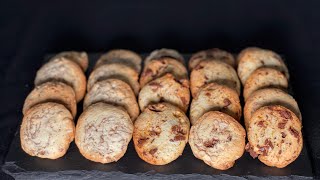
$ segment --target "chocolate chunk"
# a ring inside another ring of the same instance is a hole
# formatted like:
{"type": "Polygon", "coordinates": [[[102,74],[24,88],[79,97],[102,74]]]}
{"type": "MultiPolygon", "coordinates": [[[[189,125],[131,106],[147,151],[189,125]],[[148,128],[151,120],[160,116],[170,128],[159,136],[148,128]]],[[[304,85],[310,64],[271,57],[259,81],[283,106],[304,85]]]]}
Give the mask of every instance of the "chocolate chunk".
{"type": "Polygon", "coordinates": [[[224,108],[227,108],[231,103],[231,101],[227,98],[226,98],[223,100],[224,104],[224,108]]]}
{"type": "Polygon", "coordinates": [[[185,136],[183,135],[177,135],[174,137],[174,141],[180,141],[185,140],[185,136]]]}
{"type": "Polygon", "coordinates": [[[287,135],[283,132],[281,132],[282,138],[285,138],[286,136],[287,135]]]}
{"type": "Polygon", "coordinates": [[[152,104],[154,105],[149,105],[148,108],[149,110],[157,112],[161,112],[167,107],[165,105],[161,104],[152,104]]]}
{"type": "Polygon", "coordinates": [[[279,123],[278,124],[278,128],[283,129],[284,129],[287,122],[288,121],[283,121],[279,123]]]}
{"type": "Polygon", "coordinates": [[[227,139],[229,141],[233,140],[232,139],[232,136],[230,134],[227,139]]]}
{"type": "Polygon", "coordinates": [[[159,149],[155,148],[153,150],[152,148],[149,152],[149,154],[154,155],[157,151],[159,149]]]}
{"type": "Polygon", "coordinates": [[[214,138],[211,140],[209,140],[205,142],[204,143],[203,145],[208,148],[210,148],[214,147],[217,142],[219,142],[219,140],[214,138]]]}
{"type": "Polygon", "coordinates": [[[181,96],[180,98],[183,104],[186,105],[187,105],[187,99],[185,97],[181,96]]]}
{"type": "Polygon", "coordinates": [[[171,129],[174,134],[181,135],[185,135],[185,133],[182,128],[178,125],[174,125],[174,127],[173,125],[171,129]]]}
{"type": "Polygon", "coordinates": [[[278,112],[282,118],[288,119],[292,119],[292,116],[290,112],[286,110],[279,110],[278,112]]]}
{"type": "Polygon", "coordinates": [[[256,124],[260,127],[266,127],[265,123],[263,122],[265,121],[260,121],[256,124]]]}
{"type": "Polygon", "coordinates": [[[140,138],[138,141],[138,146],[140,146],[140,147],[150,138],[140,138]]]}
{"type": "Polygon", "coordinates": [[[299,141],[299,132],[295,129],[291,127],[290,126],[289,130],[292,135],[296,138],[298,138],[299,141]]]}
{"type": "Polygon", "coordinates": [[[259,151],[263,154],[261,155],[267,156],[268,154],[269,146],[261,146],[257,145],[257,146],[259,149],[259,151]]]}
{"type": "Polygon", "coordinates": [[[271,139],[266,139],[265,141],[265,145],[271,147],[272,150],[274,147],[271,141],[269,140],[271,139]]]}
{"type": "Polygon", "coordinates": [[[254,151],[250,144],[248,142],[245,147],[245,149],[248,153],[249,151],[250,156],[255,159],[256,158],[258,157],[258,154],[255,152],[254,151]]]}
{"type": "Polygon", "coordinates": [[[210,92],[206,92],[205,95],[209,97],[211,96],[211,93],[210,92]]]}

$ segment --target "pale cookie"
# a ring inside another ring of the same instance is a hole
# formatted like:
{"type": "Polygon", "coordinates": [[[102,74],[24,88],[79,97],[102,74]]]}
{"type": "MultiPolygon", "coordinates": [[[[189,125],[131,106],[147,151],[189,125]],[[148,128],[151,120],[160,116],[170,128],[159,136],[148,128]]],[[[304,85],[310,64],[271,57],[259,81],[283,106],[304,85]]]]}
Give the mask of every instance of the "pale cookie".
{"type": "Polygon", "coordinates": [[[225,113],[231,116],[238,121],[240,121],[241,113],[241,107],[239,97],[236,91],[227,87],[228,86],[220,85],[215,83],[211,83],[209,84],[204,86],[194,99],[192,101],[190,108],[190,123],[195,124],[200,117],[204,114],[209,111],[220,111],[225,113]]]}
{"type": "Polygon", "coordinates": [[[229,169],[234,165],[235,161],[243,155],[245,146],[245,140],[246,134],[244,128],[234,119],[230,116],[221,112],[215,111],[211,111],[206,113],[198,119],[197,123],[192,126],[190,132],[189,139],[189,143],[192,151],[195,157],[204,161],[208,165],[216,169],[223,170],[229,169]]]}
{"type": "Polygon", "coordinates": [[[23,114],[25,115],[29,109],[38,104],[44,103],[47,102],[54,102],[62,104],[70,111],[74,118],[76,115],[77,111],[77,107],[75,95],[74,90],[69,86],[61,82],[47,82],[35,87],[27,97],[25,100],[23,108],[23,114]]]}
{"type": "Polygon", "coordinates": [[[126,109],[132,120],[133,121],[138,117],[139,113],[139,107],[137,102],[136,97],[130,86],[126,83],[120,80],[116,79],[109,79],[101,81],[100,81],[94,84],[94,85],[84,98],[83,109],[85,109],[92,104],[99,102],[102,102],[115,105],[120,106],[126,109]]]}
{"type": "Polygon", "coordinates": [[[173,49],[161,48],[163,49],[158,49],[151,52],[145,59],[144,63],[145,65],[149,63],[150,61],[154,60],[158,60],[164,58],[172,58],[177,60],[183,64],[185,63],[185,61],[182,55],[177,51],[173,49]]]}
{"type": "Polygon", "coordinates": [[[235,90],[240,96],[240,89],[241,85],[236,72],[234,68],[227,64],[220,61],[201,61],[197,66],[197,67],[192,70],[190,77],[190,85],[191,89],[192,97],[195,97],[200,89],[205,85],[212,82],[227,86],[235,90]]]}
{"type": "Polygon", "coordinates": [[[24,151],[28,154],[32,156],[36,156],[41,158],[56,159],[63,156],[67,151],[71,142],[73,141],[75,128],[73,118],[71,114],[63,105],[55,103],[50,102],[48,103],[43,103],[35,106],[28,111],[23,118],[21,126],[20,133],[21,146],[24,151]]]}
{"type": "Polygon", "coordinates": [[[128,114],[121,108],[111,105],[104,103],[97,103],[88,107],[80,116],[76,127],[76,131],[75,142],[81,154],[86,158],[92,161],[96,162],[105,163],[109,163],[117,161],[122,157],[123,157],[127,149],[129,143],[132,137],[133,129],[133,125],[131,120],[128,114]]]}
{"type": "Polygon", "coordinates": [[[177,107],[174,106],[167,103],[159,103],[157,104],[149,105],[140,115],[137,119],[134,125],[133,141],[136,151],[141,159],[151,164],[156,165],[164,165],[169,163],[177,159],[182,154],[188,140],[188,136],[189,132],[190,124],[188,119],[184,112],[177,107]]]}
{"type": "Polygon", "coordinates": [[[281,168],[285,167],[294,161],[299,155],[302,149],[303,145],[303,139],[301,131],[302,126],[300,121],[294,113],[288,109],[282,106],[277,105],[273,106],[269,106],[263,107],[257,110],[253,115],[248,128],[248,143],[246,146],[246,150],[250,152],[250,155],[254,158],[258,157],[258,159],[266,165],[281,168]]]}
{"type": "Polygon", "coordinates": [[[36,77],[34,82],[36,86],[49,81],[59,81],[67,84],[73,87],[73,88],[75,92],[77,102],[79,102],[84,96],[86,88],[86,78],[83,71],[82,70],[76,63],[71,61],[64,58],[61,58],[50,61],[42,66],[37,72],[36,77]]]}
{"type": "Polygon", "coordinates": [[[87,70],[89,62],[87,53],[85,52],[70,51],[66,51],[58,54],[51,58],[51,60],[58,59],[63,57],[64,58],[72,61],[76,63],[81,67],[84,72],[87,70]]]}

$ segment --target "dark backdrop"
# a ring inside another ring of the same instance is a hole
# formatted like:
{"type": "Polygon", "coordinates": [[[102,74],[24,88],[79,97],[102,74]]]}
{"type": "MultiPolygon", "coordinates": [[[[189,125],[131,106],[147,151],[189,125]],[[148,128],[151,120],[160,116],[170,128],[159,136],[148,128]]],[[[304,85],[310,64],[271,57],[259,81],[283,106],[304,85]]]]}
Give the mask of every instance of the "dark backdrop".
{"type": "Polygon", "coordinates": [[[284,56],[290,68],[294,94],[300,106],[303,116],[304,133],[309,152],[312,156],[314,172],[320,176],[319,160],[320,156],[320,61],[320,3],[311,1],[302,1],[298,2],[273,0],[263,1],[197,1],[197,3],[177,2],[167,3],[163,1],[159,2],[148,0],[134,1],[118,1],[101,3],[76,1],[72,2],[55,1],[49,2],[40,1],[8,2],[0,1],[0,123],[0,160],[2,164],[12,138],[21,120],[21,112],[23,100],[33,87],[33,81],[36,71],[41,65],[44,55],[48,53],[54,53],[65,50],[84,50],[90,52],[106,51],[112,48],[126,48],[134,50],[140,53],[163,47],[173,48],[185,53],[194,52],[198,50],[213,47],[219,47],[236,53],[246,46],[257,46],[274,50],[284,56]]]}

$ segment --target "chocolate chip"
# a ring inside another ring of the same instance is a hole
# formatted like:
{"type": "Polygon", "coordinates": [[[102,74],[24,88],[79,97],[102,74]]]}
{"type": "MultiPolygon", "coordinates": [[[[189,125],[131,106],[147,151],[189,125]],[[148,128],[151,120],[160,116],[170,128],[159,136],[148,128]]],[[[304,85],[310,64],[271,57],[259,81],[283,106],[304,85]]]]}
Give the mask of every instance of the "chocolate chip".
{"type": "Polygon", "coordinates": [[[187,105],[187,99],[185,97],[181,96],[180,98],[183,104],[186,105],[187,105]]]}
{"type": "Polygon", "coordinates": [[[299,141],[299,132],[295,129],[291,127],[290,126],[289,130],[292,135],[296,138],[298,138],[299,141]]]}
{"type": "Polygon", "coordinates": [[[265,123],[263,122],[265,121],[260,121],[256,124],[260,127],[266,127],[265,123]]]}
{"type": "Polygon", "coordinates": [[[154,105],[149,105],[148,108],[149,110],[157,112],[162,112],[165,108],[166,106],[162,104],[152,104],[154,105]]]}
{"type": "Polygon", "coordinates": [[[211,140],[205,141],[203,145],[208,148],[210,148],[214,147],[217,142],[219,142],[219,140],[214,138],[211,140]]]}
{"type": "Polygon", "coordinates": [[[271,147],[272,150],[274,147],[271,141],[269,140],[271,139],[266,139],[265,141],[265,145],[271,147]]]}
{"type": "Polygon", "coordinates": [[[140,138],[138,141],[138,146],[140,146],[140,147],[150,138],[140,138]]]}
{"type": "Polygon", "coordinates": [[[181,135],[185,135],[185,133],[182,128],[178,125],[174,125],[174,127],[173,125],[171,129],[174,134],[181,135]]]}
{"type": "Polygon", "coordinates": [[[281,132],[282,138],[285,138],[286,136],[287,135],[283,132],[281,132]]]}
{"type": "Polygon", "coordinates": [[[290,112],[286,110],[278,110],[278,112],[282,118],[288,119],[292,119],[292,116],[290,112]]]}
{"type": "Polygon", "coordinates": [[[185,140],[185,136],[183,135],[177,135],[174,137],[174,141],[180,141],[185,140]]]}
{"type": "Polygon", "coordinates": [[[278,128],[283,129],[284,129],[287,122],[288,121],[283,121],[279,123],[278,124],[278,128]]]}
{"type": "Polygon", "coordinates": [[[231,103],[231,101],[227,98],[226,98],[223,100],[224,104],[224,108],[227,108],[231,103]]]}
{"type": "Polygon", "coordinates": [[[205,95],[209,97],[211,96],[211,93],[210,92],[206,92],[205,95]]]}
{"type": "Polygon", "coordinates": [[[258,154],[255,152],[254,151],[250,144],[248,142],[245,147],[245,149],[248,153],[249,151],[250,156],[255,159],[256,158],[258,157],[258,154]]]}
{"type": "Polygon", "coordinates": [[[157,151],[159,149],[155,148],[153,150],[152,148],[149,152],[149,154],[154,155],[157,151]]]}

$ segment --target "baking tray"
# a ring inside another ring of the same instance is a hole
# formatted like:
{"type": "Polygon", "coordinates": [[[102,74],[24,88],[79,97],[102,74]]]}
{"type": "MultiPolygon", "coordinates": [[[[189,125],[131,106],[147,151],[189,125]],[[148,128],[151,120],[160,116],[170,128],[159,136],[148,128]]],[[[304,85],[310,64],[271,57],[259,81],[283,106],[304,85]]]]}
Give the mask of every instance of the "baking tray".
{"type": "MultiPolygon", "coordinates": [[[[29,156],[22,150],[20,145],[19,128],[18,128],[7,155],[2,170],[13,177],[19,179],[38,178],[45,179],[62,178],[92,179],[90,178],[99,179],[112,178],[123,179],[148,178],[152,177],[157,178],[185,178],[189,179],[200,178],[200,179],[213,177],[226,179],[237,178],[247,178],[254,179],[259,177],[263,177],[269,179],[283,177],[281,178],[300,179],[308,179],[313,177],[312,169],[306,145],[304,145],[302,152],[296,161],[284,168],[280,169],[266,166],[257,159],[253,159],[247,152],[235,163],[234,167],[224,171],[217,170],[208,166],[202,161],[194,157],[188,143],[181,157],[167,165],[157,166],[148,164],[139,158],[135,151],[132,141],[130,142],[126,154],[118,162],[107,164],[103,164],[92,162],[84,158],[79,152],[74,142],[72,142],[66,155],[56,160],[43,159],[29,156]]],[[[92,70],[93,65],[101,53],[93,53],[88,55],[90,60],[87,76],[92,70]]],[[[77,118],[82,111],[82,101],[78,105],[78,113],[77,118]]],[[[52,56],[52,54],[45,57],[45,61],[52,56]]],[[[16,118],[22,119],[22,112],[16,118]]],[[[189,59],[189,55],[185,55],[185,59],[189,59]]],[[[292,88],[288,89],[293,92],[292,88]]]]}

